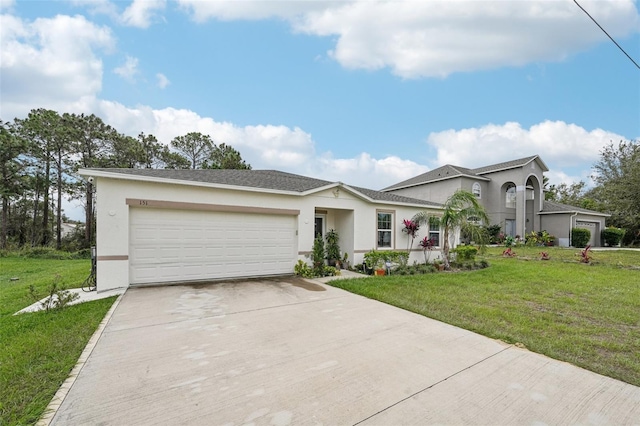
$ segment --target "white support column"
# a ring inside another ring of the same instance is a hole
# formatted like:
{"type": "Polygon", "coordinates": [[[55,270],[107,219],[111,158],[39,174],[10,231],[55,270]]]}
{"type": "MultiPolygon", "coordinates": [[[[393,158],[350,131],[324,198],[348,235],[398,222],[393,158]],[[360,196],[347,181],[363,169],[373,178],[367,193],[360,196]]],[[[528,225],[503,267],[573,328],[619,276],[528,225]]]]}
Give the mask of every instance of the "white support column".
{"type": "Polygon", "coordinates": [[[520,185],[516,187],[516,235],[520,235],[520,237],[524,239],[526,232],[526,185],[520,185]]]}

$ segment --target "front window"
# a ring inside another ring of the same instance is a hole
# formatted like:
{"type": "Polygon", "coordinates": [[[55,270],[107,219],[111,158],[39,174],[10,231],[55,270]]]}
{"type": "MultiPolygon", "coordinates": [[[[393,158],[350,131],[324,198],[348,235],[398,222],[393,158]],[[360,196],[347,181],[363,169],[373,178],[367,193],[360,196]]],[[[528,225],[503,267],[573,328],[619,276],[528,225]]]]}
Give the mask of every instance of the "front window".
{"type": "Polygon", "coordinates": [[[467,222],[474,225],[482,225],[481,219],[475,216],[470,216],[467,218],[467,222]]]}
{"type": "Polygon", "coordinates": [[[475,182],[472,187],[472,192],[475,197],[479,199],[481,198],[481,187],[479,183],[477,182],[475,182]]]}
{"type": "Polygon", "coordinates": [[[516,189],[515,185],[512,184],[507,187],[506,191],[506,195],[505,204],[506,208],[516,208],[516,189]]]}
{"type": "Polygon", "coordinates": [[[389,212],[377,212],[377,248],[392,248],[392,232],[393,214],[389,212]]]}
{"type": "Polygon", "coordinates": [[[433,242],[433,246],[435,247],[439,247],[440,245],[440,229],[439,218],[431,218],[433,219],[429,221],[429,239],[433,242]]]}

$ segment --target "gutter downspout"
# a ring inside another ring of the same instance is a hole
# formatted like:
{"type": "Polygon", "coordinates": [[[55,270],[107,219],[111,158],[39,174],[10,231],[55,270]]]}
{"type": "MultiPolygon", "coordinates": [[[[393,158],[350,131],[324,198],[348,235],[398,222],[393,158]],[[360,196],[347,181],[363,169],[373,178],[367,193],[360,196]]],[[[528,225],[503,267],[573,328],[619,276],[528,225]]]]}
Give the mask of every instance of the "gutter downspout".
{"type": "Polygon", "coordinates": [[[574,214],[570,216],[570,220],[569,235],[569,246],[571,247],[573,242],[572,241],[572,233],[571,231],[573,227],[574,219],[578,214],[578,212],[575,212],[574,214]]]}

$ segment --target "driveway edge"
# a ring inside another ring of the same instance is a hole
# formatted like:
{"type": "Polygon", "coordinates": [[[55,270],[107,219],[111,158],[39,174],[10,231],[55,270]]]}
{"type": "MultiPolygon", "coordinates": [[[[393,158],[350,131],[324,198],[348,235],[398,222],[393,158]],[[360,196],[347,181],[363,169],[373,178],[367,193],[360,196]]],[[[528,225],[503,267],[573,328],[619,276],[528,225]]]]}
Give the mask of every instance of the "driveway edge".
{"type": "Polygon", "coordinates": [[[126,290],[115,301],[110,309],[100,323],[98,327],[87,343],[75,365],[46,408],[42,416],[35,425],[37,426],[49,426],[61,405],[64,401],[75,381],[95,347],[118,305],[126,292],[126,290]]]}

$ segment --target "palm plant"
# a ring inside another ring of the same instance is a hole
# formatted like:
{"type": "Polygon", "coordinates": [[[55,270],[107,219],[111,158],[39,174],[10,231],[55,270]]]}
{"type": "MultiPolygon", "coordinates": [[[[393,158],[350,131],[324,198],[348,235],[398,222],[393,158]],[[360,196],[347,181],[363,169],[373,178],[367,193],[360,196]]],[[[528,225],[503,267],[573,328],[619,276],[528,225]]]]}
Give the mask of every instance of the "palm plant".
{"type": "MultiPolygon", "coordinates": [[[[442,244],[443,260],[444,266],[446,270],[450,269],[450,252],[449,235],[453,230],[457,228],[471,235],[474,239],[482,244],[484,239],[480,227],[470,222],[470,220],[480,221],[484,223],[488,223],[489,219],[483,207],[477,200],[476,196],[468,191],[458,190],[449,197],[443,206],[443,213],[438,222],[443,230],[443,240],[442,244]]],[[[428,223],[430,215],[426,212],[419,212],[412,218],[419,223],[428,223]]]]}

